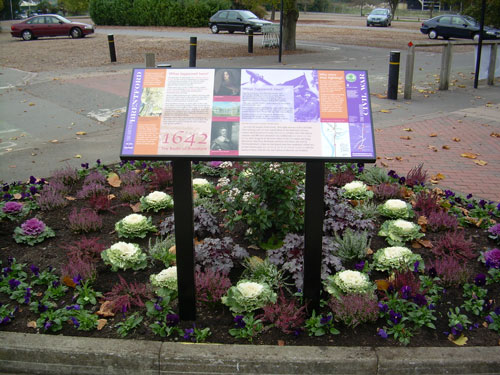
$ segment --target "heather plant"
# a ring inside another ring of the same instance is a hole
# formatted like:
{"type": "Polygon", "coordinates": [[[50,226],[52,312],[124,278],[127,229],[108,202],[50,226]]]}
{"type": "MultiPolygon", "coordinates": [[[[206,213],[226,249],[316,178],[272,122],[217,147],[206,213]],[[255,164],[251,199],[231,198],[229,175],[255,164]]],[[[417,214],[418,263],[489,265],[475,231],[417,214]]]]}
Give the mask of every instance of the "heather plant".
{"type": "Polygon", "coordinates": [[[150,211],[159,212],[160,210],[164,210],[172,208],[174,203],[173,198],[169,195],[163,192],[158,191],[154,191],[146,196],[140,198],[141,208],[142,211],[150,211]]]}
{"type": "Polygon", "coordinates": [[[253,257],[249,257],[244,260],[243,265],[245,269],[240,277],[253,281],[267,283],[274,291],[286,286],[286,278],[283,270],[279,269],[276,265],[271,263],[268,258],[264,259],[255,256],[253,257]]]}
{"type": "Polygon", "coordinates": [[[174,235],[170,235],[164,238],[156,238],[154,244],[152,242],[152,238],[149,239],[148,252],[152,258],[160,261],[167,267],[175,264],[176,260],[175,243],[175,239],[174,235]]]}
{"type": "Polygon", "coordinates": [[[58,169],[52,172],[50,180],[52,184],[53,181],[58,181],[67,186],[71,186],[75,184],[80,178],[77,169],[67,165],[66,167],[58,169]]]}
{"type": "Polygon", "coordinates": [[[362,211],[354,208],[343,199],[338,193],[338,189],[332,188],[326,188],[324,196],[325,208],[325,217],[323,223],[323,230],[326,235],[342,234],[347,227],[357,231],[369,231],[373,230],[375,226],[373,220],[368,218],[364,218],[362,211]]]}
{"type": "Polygon", "coordinates": [[[278,243],[288,232],[298,232],[302,230],[303,226],[304,198],[303,192],[305,172],[303,164],[295,163],[284,163],[250,162],[247,169],[243,170],[235,177],[224,185],[219,182],[218,189],[225,213],[224,218],[226,227],[230,230],[234,229],[238,223],[243,223],[247,228],[245,236],[254,243],[263,243],[271,239],[271,242],[278,243]]]}
{"type": "Polygon", "coordinates": [[[102,219],[93,209],[85,208],[80,209],[74,208],[68,217],[68,225],[71,231],[78,233],[87,233],[100,230],[103,226],[102,219]]]}
{"type": "Polygon", "coordinates": [[[373,268],[377,270],[391,272],[397,270],[402,270],[413,267],[416,262],[419,262],[417,267],[421,271],[425,266],[421,256],[412,252],[411,250],[405,247],[395,246],[393,247],[388,247],[377,250],[373,256],[373,268]]]}
{"type": "Polygon", "coordinates": [[[29,204],[25,204],[18,202],[12,201],[7,202],[0,202],[0,221],[6,219],[13,221],[17,221],[22,219],[26,217],[29,213],[31,209],[29,204]]]}
{"type": "Polygon", "coordinates": [[[441,204],[440,203],[441,199],[438,194],[432,191],[427,191],[423,190],[416,194],[413,206],[414,209],[419,215],[428,217],[434,212],[442,210],[441,204]]]}
{"type": "Polygon", "coordinates": [[[143,183],[141,174],[134,170],[135,171],[129,170],[127,170],[120,174],[121,185],[122,187],[127,186],[133,186],[142,185],[143,183]]]}
{"type": "Polygon", "coordinates": [[[359,180],[363,181],[368,185],[378,185],[391,182],[391,180],[387,173],[386,169],[379,167],[375,165],[369,168],[364,168],[363,172],[358,176],[359,180]]]}
{"type": "Polygon", "coordinates": [[[166,166],[162,166],[154,167],[149,175],[150,181],[149,186],[151,190],[162,191],[169,191],[172,189],[173,179],[172,167],[170,165],[166,166]]]}
{"type": "Polygon", "coordinates": [[[205,305],[213,308],[221,304],[221,299],[232,285],[228,276],[220,272],[215,272],[209,269],[208,270],[195,272],[196,300],[198,305],[205,305]]]}
{"type": "Polygon", "coordinates": [[[281,289],[276,303],[270,304],[263,307],[263,313],[257,317],[264,322],[268,322],[285,334],[295,334],[299,332],[306,319],[306,311],[307,305],[300,305],[296,299],[286,299],[283,289],[281,289]]]}
{"type": "Polygon", "coordinates": [[[146,284],[134,282],[129,283],[120,275],[118,275],[120,282],[113,286],[112,290],[104,294],[104,301],[110,301],[113,312],[121,312],[125,313],[130,310],[132,306],[141,307],[145,306],[144,300],[150,300],[152,297],[152,293],[146,284]]]}
{"type": "Polygon", "coordinates": [[[329,302],[329,306],[333,314],[335,320],[344,324],[349,327],[354,327],[367,322],[373,322],[377,320],[379,311],[377,300],[374,294],[352,294],[348,295],[342,295],[338,298],[334,297],[330,298],[329,302]]]}
{"type": "Polygon", "coordinates": [[[135,184],[131,185],[124,185],[120,190],[120,194],[119,196],[122,201],[129,202],[135,202],[139,201],[141,197],[145,194],[146,190],[144,186],[141,184],[135,184]]]}
{"type": "Polygon", "coordinates": [[[71,243],[63,246],[67,249],[67,257],[77,257],[88,260],[90,262],[96,263],[102,259],[100,255],[106,248],[106,246],[100,242],[100,237],[90,237],[82,236],[81,238],[71,243]]]}
{"type": "MultiPolygon", "coordinates": [[[[193,208],[194,230],[195,237],[201,239],[207,237],[211,237],[216,236],[220,234],[220,229],[216,217],[212,214],[203,206],[197,206],[193,208]]],[[[175,227],[174,222],[174,215],[172,214],[166,218],[160,223],[159,228],[159,234],[164,235],[170,235],[174,234],[175,227]]]]}
{"type": "Polygon", "coordinates": [[[407,294],[409,292],[417,292],[421,290],[421,282],[418,276],[421,269],[419,268],[420,264],[416,262],[413,266],[413,269],[405,268],[398,270],[394,271],[390,278],[390,284],[396,292],[397,292],[401,295],[407,294]]]}
{"type": "Polygon", "coordinates": [[[81,199],[85,199],[89,198],[93,196],[104,195],[109,195],[110,191],[105,185],[99,183],[91,182],[89,183],[85,183],[77,194],[77,198],[81,199]]]}
{"type": "Polygon", "coordinates": [[[97,271],[96,264],[82,257],[73,256],[68,258],[67,262],[61,266],[61,273],[63,277],[63,281],[68,285],[72,285],[76,282],[74,280],[82,279],[83,280],[91,280],[95,279],[97,271]]]}
{"type": "Polygon", "coordinates": [[[458,221],[456,217],[443,210],[435,211],[430,213],[430,214],[427,218],[427,228],[429,231],[436,232],[449,230],[453,231],[457,230],[458,226],[458,221]]]}
{"type": "Polygon", "coordinates": [[[373,192],[369,190],[367,185],[361,181],[355,180],[342,186],[341,191],[342,196],[348,199],[355,200],[368,200],[373,198],[373,192]]]}
{"type": "Polygon", "coordinates": [[[426,183],[428,178],[427,173],[427,171],[423,170],[423,163],[422,163],[417,166],[410,169],[408,173],[407,174],[405,181],[406,185],[410,187],[425,186],[426,183]]]}
{"type": "Polygon", "coordinates": [[[408,219],[414,217],[414,213],[410,204],[402,200],[396,199],[389,199],[379,206],[378,207],[378,211],[382,216],[387,217],[393,219],[408,219]]]}
{"type": "Polygon", "coordinates": [[[349,169],[340,170],[335,170],[327,176],[327,182],[328,186],[342,187],[346,184],[350,183],[356,179],[356,176],[353,170],[349,168],[349,169]]]}
{"type": "Polygon", "coordinates": [[[334,275],[328,277],[325,283],[325,290],[331,295],[338,298],[343,295],[362,294],[373,294],[376,288],[375,284],[371,282],[368,275],[358,271],[349,270],[346,270],[335,273],[334,275]]]}
{"type": "Polygon", "coordinates": [[[378,235],[381,236],[386,237],[386,241],[393,246],[399,246],[403,245],[407,242],[415,240],[424,237],[424,234],[420,232],[421,227],[417,224],[401,219],[395,220],[388,220],[383,223],[380,228],[378,235]]]}
{"type": "Polygon", "coordinates": [[[114,207],[111,206],[111,199],[112,199],[109,195],[105,194],[99,194],[97,195],[93,195],[88,198],[88,203],[91,208],[97,213],[102,212],[109,212],[113,214],[115,213],[114,211],[114,207]]]}
{"type": "Polygon", "coordinates": [[[241,279],[235,286],[231,286],[221,300],[224,305],[228,306],[233,313],[247,313],[262,308],[266,305],[277,302],[277,294],[265,283],[259,283],[243,279],[241,279]]]}
{"type": "Polygon", "coordinates": [[[402,198],[402,190],[400,185],[395,183],[382,183],[378,185],[373,186],[373,190],[375,198],[381,199],[381,200],[402,198]]]}
{"type": "Polygon", "coordinates": [[[83,185],[88,185],[93,184],[106,185],[107,182],[106,177],[106,176],[101,173],[97,170],[93,169],[84,179],[83,185]]]}
{"type": "Polygon", "coordinates": [[[156,227],[152,223],[152,218],[148,217],[138,214],[131,214],[118,221],[115,225],[115,229],[119,237],[124,238],[145,238],[149,232],[156,232],[156,227]]]}
{"type": "Polygon", "coordinates": [[[124,270],[129,269],[137,270],[147,268],[147,259],[145,254],[140,249],[139,245],[132,243],[119,242],[114,244],[109,248],[100,253],[104,263],[111,266],[111,270],[115,272],[120,269],[124,270]]]}
{"type": "Polygon", "coordinates": [[[248,252],[240,246],[234,243],[230,237],[225,237],[221,239],[217,238],[206,238],[202,242],[195,245],[195,267],[196,271],[205,270],[203,271],[211,270],[215,272],[221,272],[227,275],[234,266],[234,262],[240,262],[248,256],[248,252]]]}
{"type": "Polygon", "coordinates": [[[371,241],[368,232],[364,231],[358,232],[348,228],[343,233],[342,237],[335,233],[335,237],[333,245],[335,249],[335,255],[339,257],[343,261],[350,261],[358,259],[363,259],[366,255],[371,241]]]}
{"type": "MultiPolygon", "coordinates": [[[[303,265],[304,243],[304,237],[296,234],[288,234],[283,241],[283,245],[279,249],[269,250],[268,255],[269,261],[290,274],[297,288],[301,289],[303,285],[303,265]]],[[[323,237],[321,279],[325,281],[332,272],[343,270],[342,262],[339,257],[335,256],[335,249],[332,245],[332,239],[328,237],[323,237]]]]}
{"type": "Polygon", "coordinates": [[[68,203],[64,196],[66,194],[65,187],[62,183],[55,181],[50,183],[50,184],[42,190],[36,198],[36,202],[39,208],[44,211],[48,211],[65,207],[68,203]],[[64,188],[63,190],[59,189],[59,186],[64,188]]]}
{"type": "Polygon", "coordinates": [[[36,218],[31,219],[27,220],[19,227],[15,228],[13,237],[17,243],[23,243],[32,246],[43,241],[48,238],[55,237],[55,233],[53,230],[40,220],[36,218]]]}
{"type": "Polygon", "coordinates": [[[436,257],[440,258],[448,255],[464,261],[467,261],[475,258],[479,255],[474,251],[474,245],[472,241],[465,238],[465,234],[463,230],[453,231],[447,232],[441,236],[437,242],[435,242],[433,247],[431,251],[436,257]]]}

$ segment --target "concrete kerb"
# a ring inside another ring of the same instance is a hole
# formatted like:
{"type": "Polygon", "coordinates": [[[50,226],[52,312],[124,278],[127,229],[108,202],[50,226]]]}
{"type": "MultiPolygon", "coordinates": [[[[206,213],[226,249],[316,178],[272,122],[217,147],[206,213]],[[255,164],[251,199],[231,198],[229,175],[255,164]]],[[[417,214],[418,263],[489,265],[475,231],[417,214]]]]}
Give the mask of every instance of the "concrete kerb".
{"type": "Polygon", "coordinates": [[[105,339],[0,332],[0,374],[72,374],[83,375],[108,374],[279,374],[465,374],[500,374],[500,347],[421,348],[365,347],[341,347],[265,346],[173,343],[156,341],[105,339]]]}

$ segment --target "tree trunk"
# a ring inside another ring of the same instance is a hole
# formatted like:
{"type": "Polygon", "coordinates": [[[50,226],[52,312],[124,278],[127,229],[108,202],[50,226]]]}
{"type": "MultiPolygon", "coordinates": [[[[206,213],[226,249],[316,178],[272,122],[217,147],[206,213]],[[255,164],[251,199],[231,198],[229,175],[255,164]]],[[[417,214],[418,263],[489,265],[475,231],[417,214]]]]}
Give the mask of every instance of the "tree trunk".
{"type": "Polygon", "coordinates": [[[289,9],[285,8],[283,18],[283,49],[286,51],[296,50],[296,24],[299,17],[299,12],[296,5],[296,1],[294,1],[295,6],[289,9]]]}
{"type": "Polygon", "coordinates": [[[271,21],[274,21],[275,19],[275,9],[274,5],[272,5],[271,14],[271,21]]]}

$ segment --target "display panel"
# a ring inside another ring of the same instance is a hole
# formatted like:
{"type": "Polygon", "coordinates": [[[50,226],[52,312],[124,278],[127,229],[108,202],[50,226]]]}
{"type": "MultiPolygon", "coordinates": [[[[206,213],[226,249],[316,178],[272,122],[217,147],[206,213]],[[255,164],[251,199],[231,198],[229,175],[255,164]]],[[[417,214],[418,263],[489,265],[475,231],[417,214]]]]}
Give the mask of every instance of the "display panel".
{"type": "Polygon", "coordinates": [[[198,159],[285,159],[296,160],[303,159],[376,161],[375,148],[367,72],[354,70],[273,69],[234,68],[224,69],[195,68],[156,69],[133,69],[121,154],[122,159],[172,159],[183,157],[198,159]]]}

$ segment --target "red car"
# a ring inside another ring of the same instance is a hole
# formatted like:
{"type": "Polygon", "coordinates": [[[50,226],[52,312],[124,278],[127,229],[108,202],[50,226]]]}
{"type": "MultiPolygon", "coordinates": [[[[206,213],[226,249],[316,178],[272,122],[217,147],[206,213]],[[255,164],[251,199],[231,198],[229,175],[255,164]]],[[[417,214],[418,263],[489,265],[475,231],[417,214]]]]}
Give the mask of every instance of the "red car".
{"type": "Polygon", "coordinates": [[[94,27],[91,25],[77,22],[73,22],[61,16],[52,14],[47,14],[43,15],[38,15],[27,19],[19,23],[13,24],[11,27],[11,36],[22,38],[25,40],[32,40],[41,37],[70,36],[73,38],[79,38],[94,33],[94,27]]]}

